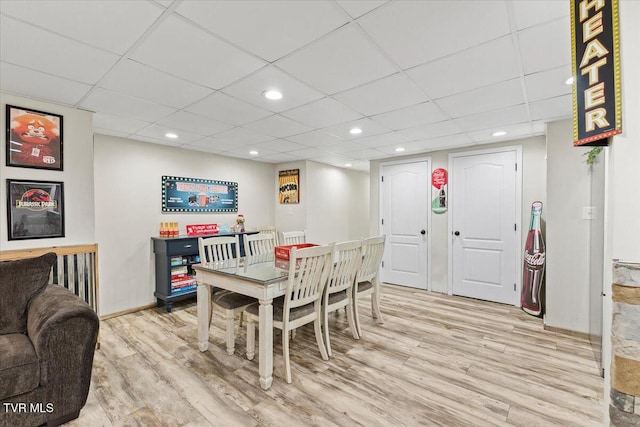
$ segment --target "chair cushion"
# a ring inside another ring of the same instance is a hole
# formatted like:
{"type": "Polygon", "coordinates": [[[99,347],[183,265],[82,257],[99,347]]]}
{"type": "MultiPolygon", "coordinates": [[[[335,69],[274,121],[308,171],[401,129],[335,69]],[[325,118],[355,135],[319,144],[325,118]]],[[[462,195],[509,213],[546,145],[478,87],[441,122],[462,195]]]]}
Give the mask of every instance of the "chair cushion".
{"type": "Polygon", "coordinates": [[[0,356],[0,401],[4,399],[26,393],[38,387],[40,380],[40,371],[38,359],[34,348],[28,336],[23,334],[7,334],[5,335],[0,335],[0,348],[2,352],[0,356]]]}
{"type": "MultiPolygon", "coordinates": [[[[306,316],[314,311],[314,305],[315,304],[311,303],[304,306],[295,308],[290,311],[289,321],[294,320],[306,316]]],[[[278,321],[282,322],[283,318],[284,310],[284,297],[280,297],[273,300],[273,317],[274,321],[278,321]]],[[[259,303],[255,303],[247,307],[246,311],[251,314],[257,316],[259,315],[259,303]]]]}
{"type": "Polygon", "coordinates": [[[13,261],[0,262],[0,308],[0,335],[18,333],[26,333],[27,317],[27,309],[30,302],[34,297],[44,290],[48,283],[51,268],[57,257],[55,253],[48,253],[39,257],[13,261]]]}
{"type": "Polygon", "coordinates": [[[328,303],[331,305],[344,300],[347,299],[347,291],[345,290],[340,292],[334,293],[329,295],[328,303]]]}
{"type": "Polygon", "coordinates": [[[365,282],[359,282],[357,285],[358,292],[363,292],[373,288],[373,286],[372,282],[368,281],[363,281],[365,282]]]}
{"type": "Polygon", "coordinates": [[[214,293],[212,299],[214,303],[226,309],[234,309],[252,304],[258,301],[255,298],[247,296],[235,292],[225,290],[214,293]]]}

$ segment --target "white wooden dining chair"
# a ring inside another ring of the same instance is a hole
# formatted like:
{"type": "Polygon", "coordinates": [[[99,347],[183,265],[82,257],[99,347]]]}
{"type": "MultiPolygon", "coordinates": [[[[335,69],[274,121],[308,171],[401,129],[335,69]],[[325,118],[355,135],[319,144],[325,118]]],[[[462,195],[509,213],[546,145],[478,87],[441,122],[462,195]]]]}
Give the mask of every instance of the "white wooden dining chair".
{"type": "Polygon", "coordinates": [[[259,234],[247,235],[248,234],[243,235],[244,241],[244,247],[245,255],[250,258],[251,263],[260,262],[265,262],[273,259],[274,253],[274,249],[276,245],[275,239],[275,235],[270,233],[257,233],[259,234]]]}
{"type": "MultiPolygon", "coordinates": [[[[314,322],[314,327],[317,344],[323,360],[329,360],[323,340],[321,328],[321,301],[324,288],[327,282],[332,262],[333,244],[302,249],[293,248],[291,252],[286,292],[284,296],[273,300],[273,326],[282,330],[282,346],[285,365],[287,384],[292,382],[289,352],[289,332],[308,323],[314,322]]],[[[252,360],[255,354],[255,325],[258,320],[260,303],[250,305],[246,310],[247,316],[247,359],[252,360]]]]}
{"type": "Polygon", "coordinates": [[[385,243],[385,235],[369,238],[362,240],[362,263],[360,268],[356,277],[356,282],[353,289],[353,302],[355,322],[358,336],[362,337],[362,331],[359,317],[358,306],[358,300],[365,295],[371,295],[372,316],[379,324],[383,323],[379,305],[380,294],[379,271],[381,265],[385,243]]]}
{"type": "Polygon", "coordinates": [[[263,226],[258,228],[259,234],[271,234],[274,236],[274,240],[276,247],[279,243],[278,242],[279,237],[276,226],[263,226]]]}
{"type": "MultiPolygon", "coordinates": [[[[242,327],[242,314],[247,306],[257,301],[257,299],[227,290],[219,290],[214,292],[210,301],[209,314],[209,323],[211,323],[214,305],[220,308],[224,311],[225,323],[225,336],[227,353],[233,356],[235,349],[235,318],[236,314],[240,313],[240,327],[242,327]]],[[[238,234],[234,236],[224,236],[198,239],[200,259],[202,263],[208,262],[221,263],[228,263],[229,268],[237,264],[239,253],[239,241],[238,234]]]]}
{"type": "Polygon", "coordinates": [[[306,230],[302,231],[279,232],[279,245],[292,245],[297,244],[306,243],[306,230]]]}
{"type": "Polygon", "coordinates": [[[359,339],[354,319],[353,290],[357,273],[360,268],[362,261],[362,241],[354,241],[339,243],[335,245],[331,270],[323,296],[322,312],[325,340],[328,356],[332,355],[330,342],[329,325],[328,318],[330,313],[344,307],[346,308],[348,324],[354,338],[359,339]]]}

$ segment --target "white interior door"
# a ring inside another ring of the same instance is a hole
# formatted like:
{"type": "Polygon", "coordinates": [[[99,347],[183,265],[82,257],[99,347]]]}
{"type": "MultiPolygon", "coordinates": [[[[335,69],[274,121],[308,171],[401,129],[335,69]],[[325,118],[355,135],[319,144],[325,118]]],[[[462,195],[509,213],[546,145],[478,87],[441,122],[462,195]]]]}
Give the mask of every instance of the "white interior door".
{"type": "Polygon", "coordinates": [[[382,165],[381,199],[382,203],[382,230],[386,237],[381,278],[384,282],[423,289],[427,289],[428,251],[428,212],[430,189],[429,176],[429,162],[425,160],[416,162],[388,165],[382,165]]]}
{"type": "Polygon", "coordinates": [[[509,151],[452,156],[452,166],[450,199],[452,251],[452,294],[516,305],[520,302],[517,297],[519,251],[519,198],[520,185],[517,179],[517,168],[518,152],[514,149],[509,151]]]}

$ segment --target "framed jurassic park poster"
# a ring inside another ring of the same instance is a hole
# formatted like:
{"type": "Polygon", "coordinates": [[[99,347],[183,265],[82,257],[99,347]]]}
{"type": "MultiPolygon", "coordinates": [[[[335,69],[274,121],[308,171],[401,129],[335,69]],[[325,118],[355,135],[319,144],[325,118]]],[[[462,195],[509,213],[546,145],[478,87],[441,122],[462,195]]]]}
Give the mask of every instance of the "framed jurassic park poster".
{"type": "Polygon", "coordinates": [[[7,125],[6,136],[6,165],[9,166],[63,171],[63,117],[59,115],[11,105],[6,105],[6,121],[7,125]]]}

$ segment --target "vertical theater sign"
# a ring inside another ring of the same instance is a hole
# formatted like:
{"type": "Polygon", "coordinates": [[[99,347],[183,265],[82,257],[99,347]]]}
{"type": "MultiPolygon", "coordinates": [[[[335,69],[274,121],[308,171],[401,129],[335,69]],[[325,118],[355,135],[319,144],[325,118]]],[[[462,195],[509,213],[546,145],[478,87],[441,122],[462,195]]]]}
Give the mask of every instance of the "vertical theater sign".
{"type": "Polygon", "coordinates": [[[621,133],[621,96],[618,15],[618,0],[571,0],[572,48],[572,63],[574,80],[573,91],[573,116],[574,146],[607,146],[609,137],[621,133]]]}

